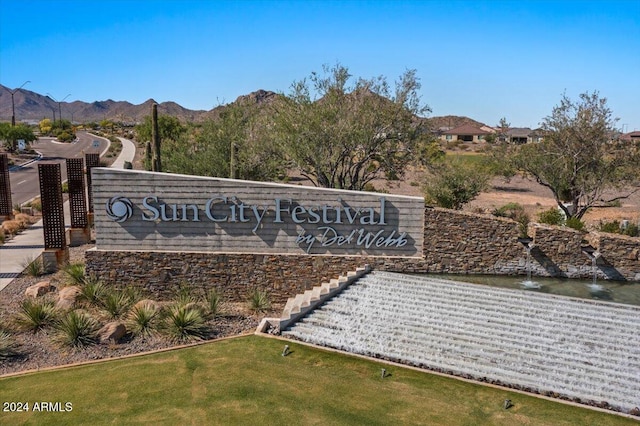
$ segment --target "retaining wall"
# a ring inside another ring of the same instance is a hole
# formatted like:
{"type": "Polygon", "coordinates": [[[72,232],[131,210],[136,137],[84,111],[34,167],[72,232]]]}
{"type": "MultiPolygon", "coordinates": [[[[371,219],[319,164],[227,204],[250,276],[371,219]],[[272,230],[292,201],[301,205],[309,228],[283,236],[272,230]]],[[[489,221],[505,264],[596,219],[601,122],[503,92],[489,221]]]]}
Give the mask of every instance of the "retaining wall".
{"type": "MultiPolygon", "coordinates": [[[[425,215],[423,257],[392,257],[305,255],[280,255],[229,253],[108,251],[87,251],[87,272],[96,274],[109,284],[116,285],[138,284],[155,294],[169,296],[183,280],[202,288],[216,287],[230,300],[246,300],[246,296],[253,287],[269,290],[274,301],[285,301],[290,295],[298,293],[369,263],[373,269],[401,272],[525,275],[527,270],[526,249],[518,241],[518,223],[508,219],[437,208],[425,208],[425,215]]],[[[599,279],[640,280],[640,239],[603,233],[588,234],[570,229],[533,224],[529,228],[529,236],[533,238],[530,262],[533,275],[575,278],[590,278],[594,274],[591,260],[582,252],[581,247],[588,244],[599,250],[601,256],[596,264],[599,279]]]]}

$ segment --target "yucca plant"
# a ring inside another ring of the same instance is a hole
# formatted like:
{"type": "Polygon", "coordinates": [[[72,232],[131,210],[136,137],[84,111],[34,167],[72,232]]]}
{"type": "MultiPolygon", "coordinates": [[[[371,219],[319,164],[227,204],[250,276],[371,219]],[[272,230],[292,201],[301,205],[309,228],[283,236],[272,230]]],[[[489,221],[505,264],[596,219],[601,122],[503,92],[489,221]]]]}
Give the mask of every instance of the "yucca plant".
{"type": "Polygon", "coordinates": [[[209,315],[215,317],[219,313],[222,297],[222,296],[218,290],[213,288],[207,292],[205,297],[206,301],[206,305],[209,315]]]}
{"type": "Polygon", "coordinates": [[[92,275],[85,278],[83,283],[80,288],[81,288],[79,299],[85,302],[90,305],[97,306],[101,306],[101,301],[104,295],[107,291],[107,287],[99,280],[94,276],[92,275]]]}
{"type": "Polygon", "coordinates": [[[28,298],[23,300],[20,304],[16,320],[17,325],[22,329],[36,332],[44,328],[54,325],[58,316],[53,300],[41,298],[35,299],[28,298]]]}
{"type": "Polygon", "coordinates": [[[87,346],[96,343],[98,339],[97,332],[99,328],[99,324],[96,320],[86,313],[81,311],[70,311],[59,320],[56,324],[56,336],[55,340],[62,345],[79,348],[87,346]]]}
{"type": "Polygon", "coordinates": [[[80,285],[84,284],[85,280],[85,265],[81,263],[73,263],[65,266],[63,270],[68,280],[71,285],[80,285]]]}
{"type": "Polygon", "coordinates": [[[0,360],[7,360],[19,356],[18,346],[15,342],[10,334],[6,331],[0,330],[0,360]]]}
{"type": "Polygon", "coordinates": [[[44,266],[41,259],[39,257],[33,258],[35,257],[26,257],[23,261],[21,266],[24,268],[24,272],[28,275],[32,277],[38,277],[44,275],[44,266]]]}
{"type": "Polygon", "coordinates": [[[148,337],[154,335],[158,328],[159,310],[153,304],[141,304],[143,305],[134,306],[128,313],[126,322],[127,328],[135,336],[143,336],[148,337]]]}
{"type": "Polygon", "coordinates": [[[175,299],[175,303],[181,306],[191,305],[199,302],[199,299],[192,288],[189,284],[185,282],[181,282],[178,289],[177,288],[175,299]]]}
{"type": "Polygon", "coordinates": [[[202,310],[199,306],[193,304],[187,305],[174,304],[168,307],[163,316],[163,329],[168,336],[173,340],[179,342],[198,340],[205,338],[208,330],[202,310]]]}
{"type": "Polygon", "coordinates": [[[255,313],[259,313],[264,312],[270,309],[271,305],[270,297],[267,291],[254,288],[249,295],[249,309],[255,313]]]}
{"type": "Polygon", "coordinates": [[[126,291],[116,290],[107,290],[102,296],[100,300],[103,310],[107,313],[110,318],[118,318],[128,311],[134,302],[126,291]]]}

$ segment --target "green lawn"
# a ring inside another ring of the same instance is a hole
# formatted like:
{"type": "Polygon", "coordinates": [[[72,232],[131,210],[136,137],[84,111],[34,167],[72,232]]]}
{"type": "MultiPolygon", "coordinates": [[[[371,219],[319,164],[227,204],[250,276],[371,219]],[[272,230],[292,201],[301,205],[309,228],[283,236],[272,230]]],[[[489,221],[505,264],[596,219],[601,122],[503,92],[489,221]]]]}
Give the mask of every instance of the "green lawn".
{"type": "Polygon", "coordinates": [[[207,424],[276,425],[400,425],[419,424],[442,425],[605,425],[638,424],[629,419],[461,381],[312,348],[288,342],[292,352],[286,357],[280,356],[285,342],[256,336],[248,336],[167,352],[77,367],[0,379],[0,402],[29,402],[31,411],[20,413],[0,412],[0,425],[37,424],[136,424],[201,425],[207,424]],[[33,403],[38,401],[72,403],[72,412],[33,412],[33,403]],[[502,406],[505,399],[511,399],[515,405],[506,411],[502,406]],[[381,379],[381,368],[386,368],[390,375],[381,379]]]}

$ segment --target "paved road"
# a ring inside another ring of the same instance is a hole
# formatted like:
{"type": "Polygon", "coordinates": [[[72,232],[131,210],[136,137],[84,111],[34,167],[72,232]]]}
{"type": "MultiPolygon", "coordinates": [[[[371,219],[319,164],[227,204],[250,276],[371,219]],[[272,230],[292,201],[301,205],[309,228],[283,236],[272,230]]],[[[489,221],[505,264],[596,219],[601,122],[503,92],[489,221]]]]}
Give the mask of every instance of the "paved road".
{"type": "Polygon", "coordinates": [[[63,181],[66,180],[66,167],[64,164],[65,158],[71,158],[84,157],[84,153],[100,153],[108,148],[109,142],[107,139],[98,137],[85,132],[81,131],[77,133],[78,139],[75,143],[62,143],[53,141],[51,138],[41,138],[31,146],[43,155],[40,160],[28,164],[22,167],[13,168],[10,172],[11,196],[13,205],[24,203],[39,194],[38,163],[58,163],[62,164],[61,168],[63,181]]]}

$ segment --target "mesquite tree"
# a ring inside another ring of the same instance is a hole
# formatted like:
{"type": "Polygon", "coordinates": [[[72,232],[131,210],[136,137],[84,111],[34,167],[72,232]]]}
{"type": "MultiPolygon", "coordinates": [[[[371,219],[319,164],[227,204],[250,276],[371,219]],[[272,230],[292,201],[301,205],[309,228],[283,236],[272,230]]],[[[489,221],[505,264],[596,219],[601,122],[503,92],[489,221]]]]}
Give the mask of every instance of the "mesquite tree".
{"type": "Polygon", "coordinates": [[[529,144],[513,148],[512,158],[514,166],[532,177],[540,184],[551,190],[559,207],[564,211],[567,217],[581,219],[589,208],[603,206],[613,201],[626,198],[640,188],[634,186],[640,179],[640,147],[638,142],[625,142],[618,140],[615,125],[617,119],[613,118],[605,97],[601,98],[597,92],[591,93],[580,94],[580,100],[575,102],[564,95],[560,103],[542,123],[544,138],[542,142],[529,144]]]}
{"type": "Polygon", "coordinates": [[[414,70],[406,71],[397,82],[393,94],[384,76],[369,80],[359,79],[352,85],[348,85],[351,78],[347,68],[338,64],[334,68],[324,67],[324,74],[312,73],[308,80],[294,82],[291,93],[280,102],[273,104],[276,111],[273,124],[275,136],[287,158],[298,168],[299,172],[317,186],[355,190],[362,190],[366,184],[377,178],[399,178],[408,164],[416,160],[421,150],[420,142],[429,136],[415,115],[429,112],[429,107],[421,105],[418,93],[420,84],[414,70]]]}

